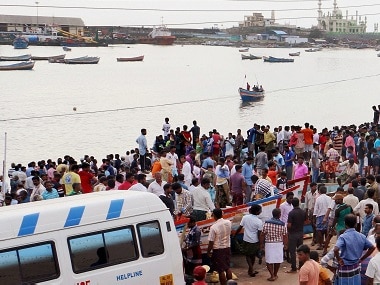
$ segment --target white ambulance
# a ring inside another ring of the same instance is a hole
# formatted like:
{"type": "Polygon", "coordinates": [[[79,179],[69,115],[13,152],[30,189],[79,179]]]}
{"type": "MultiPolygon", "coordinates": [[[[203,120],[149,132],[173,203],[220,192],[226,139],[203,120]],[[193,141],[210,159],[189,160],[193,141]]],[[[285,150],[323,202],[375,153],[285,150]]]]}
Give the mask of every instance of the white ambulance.
{"type": "Polygon", "coordinates": [[[9,285],[33,284],[66,285],[133,285],[156,284],[163,285],[184,284],[182,265],[182,257],[177,234],[171,215],[160,199],[155,194],[132,191],[107,191],[10,206],[0,208],[0,284],[9,285]]]}

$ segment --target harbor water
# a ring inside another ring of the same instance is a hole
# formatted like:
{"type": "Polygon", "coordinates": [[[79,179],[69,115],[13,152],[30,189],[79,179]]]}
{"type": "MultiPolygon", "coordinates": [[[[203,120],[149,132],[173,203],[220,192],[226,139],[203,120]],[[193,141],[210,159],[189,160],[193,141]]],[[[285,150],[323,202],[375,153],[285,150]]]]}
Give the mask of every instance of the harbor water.
{"type": "Polygon", "coordinates": [[[0,73],[0,88],[2,107],[0,118],[0,148],[4,143],[2,139],[7,131],[7,162],[26,163],[30,161],[50,158],[55,159],[68,153],[77,159],[86,154],[101,158],[110,153],[124,154],[126,150],[136,147],[135,140],[143,127],[148,129],[148,144],[153,145],[154,136],[162,133],[161,129],[165,117],[169,117],[172,127],[190,125],[196,118],[203,134],[215,128],[223,135],[241,128],[244,134],[255,122],[272,126],[311,123],[319,129],[336,125],[345,125],[372,121],[371,106],[380,104],[379,94],[380,60],[374,50],[326,49],[319,52],[307,53],[303,49],[267,48],[250,49],[249,53],[259,56],[289,57],[287,53],[301,51],[301,56],[295,58],[295,63],[265,63],[261,60],[241,60],[241,55],[235,47],[189,46],[118,45],[107,47],[73,47],[71,52],[64,52],[61,47],[40,47],[32,46],[25,50],[14,50],[12,46],[0,46],[0,55],[9,56],[30,53],[35,56],[51,56],[66,53],[66,58],[85,56],[100,56],[100,62],[96,65],[81,65],[55,64],[39,60],[32,71],[4,71],[0,73]],[[247,81],[252,85],[261,84],[267,93],[259,102],[242,103],[238,93],[238,87],[245,87],[247,81]],[[144,62],[117,62],[116,57],[130,57],[145,55],[144,62]]]}

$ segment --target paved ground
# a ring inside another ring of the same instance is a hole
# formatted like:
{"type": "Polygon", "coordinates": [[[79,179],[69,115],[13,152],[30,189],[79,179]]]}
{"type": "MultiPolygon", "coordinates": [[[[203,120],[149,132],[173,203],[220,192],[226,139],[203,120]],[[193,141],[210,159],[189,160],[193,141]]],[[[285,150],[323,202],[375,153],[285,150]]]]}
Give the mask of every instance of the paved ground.
{"type": "MultiPolygon", "coordinates": [[[[285,261],[281,266],[278,274],[279,278],[274,282],[267,281],[267,278],[270,276],[266,268],[265,261],[264,257],[262,264],[258,265],[256,259],[256,263],[253,269],[259,272],[255,277],[248,276],[247,271],[247,266],[244,255],[238,254],[233,254],[231,261],[232,263],[232,272],[238,276],[238,281],[237,279],[239,285],[268,285],[272,284],[281,285],[298,285],[298,273],[285,273],[286,270],[290,269],[290,264],[285,261]]],[[[308,239],[303,241],[310,246],[311,240],[312,239],[308,239]]],[[[335,242],[335,238],[330,244],[330,246],[333,246],[335,242]]],[[[310,250],[316,250],[317,246],[313,246],[310,250]]],[[[323,253],[320,249],[319,254],[323,253]]]]}

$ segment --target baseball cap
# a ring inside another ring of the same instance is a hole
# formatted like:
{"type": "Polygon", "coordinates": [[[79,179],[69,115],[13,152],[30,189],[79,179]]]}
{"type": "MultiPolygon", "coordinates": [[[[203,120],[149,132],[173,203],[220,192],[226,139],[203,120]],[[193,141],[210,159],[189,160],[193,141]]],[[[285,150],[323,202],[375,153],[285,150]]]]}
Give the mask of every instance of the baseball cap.
{"type": "Polygon", "coordinates": [[[193,271],[193,276],[198,280],[203,280],[206,276],[206,269],[202,266],[196,266],[193,271]]]}

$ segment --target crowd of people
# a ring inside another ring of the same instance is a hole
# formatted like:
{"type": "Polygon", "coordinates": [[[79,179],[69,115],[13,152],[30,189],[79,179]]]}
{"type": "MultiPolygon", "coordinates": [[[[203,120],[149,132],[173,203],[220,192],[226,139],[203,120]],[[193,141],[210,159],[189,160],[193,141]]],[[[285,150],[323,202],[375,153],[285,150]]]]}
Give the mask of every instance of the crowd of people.
{"type": "MultiPolygon", "coordinates": [[[[196,120],[191,128],[187,126],[171,128],[169,118],[165,118],[161,134],[157,135],[152,147],[148,147],[146,136],[148,130],[142,129],[136,140],[137,148],[127,151],[125,155],[111,154],[101,160],[101,164],[92,156],[86,155],[78,162],[68,155],[55,161],[51,159],[31,162],[26,166],[13,163],[8,173],[10,180],[9,186],[3,176],[1,182],[2,202],[5,206],[101,191],[114,190],[147,191],[156,194],[168,208],[173,218],[190,217],[190,227],[196,227],[196,222],[205,219],[217,210],[231,205],[235,206],[272,195],[288,187],[288,181],[309,175],[313,178],[305,202],[305,211],[300,208],[300,201],[290,195],[277,211],[273,213],[273,219],[260,225],[258,218],[244,218],[241,225],[250,236],[244,237],[249,275],[256,276],[253,267],[257,253],[265,248],[270,281],[276,280],[281,256],[277,255],[279,246],[285,247],[285,258],[291,262],[291,272],[297,272],[296,254],[302,243],[303,222],[310,219],[315,233],[313,245],[327,253],[329,239],[344,230],[346,217],[353,213],[359,214],[362,226],[361,232],[367,235],[378,212],[380,176],[380,131],[376,119],[376,111],[373,123],[336,127],[331,130],[325,128],[319,131],[307,122],[302,126],[279,126],[272,129],[267,125],[254,124],[244,136],[240,128],[234,134],[222,135],[215,129],[206,134],[202,134],[196,120]],[[326,194],[327,190],[322,182],[336,182],[341,186],[350,185],[349,189],[338,188],[337,192],[342,191],[332,198],[326,194]],[[152,181],[147,184],[147,175],[152,181]]],[[[192,256],[189,260],[194,266],[199,265],[199,250],[188,242],[185,251],[192,256]]],[[[221,255],[225,257],[230,245],[227,241],[219,246],[225,249],[221,255]]],[[[252,207],[250,215],[257,217],[262,209],[252,207]]],[[[300,253],[308,255],[307,249],[301,248],[300,253]]],[[[209,252],[217,252],[213,243],[209,252]]],[[[228,272],[224,262],[220,270],[228,272]]],[[[219,227],[229,227],[225,223],[219,227]]],[[[215,242],[212,235],[210,241],[215,242]]]]}

